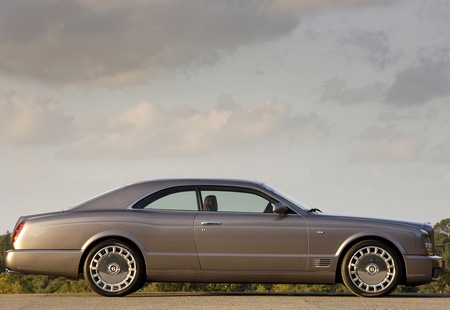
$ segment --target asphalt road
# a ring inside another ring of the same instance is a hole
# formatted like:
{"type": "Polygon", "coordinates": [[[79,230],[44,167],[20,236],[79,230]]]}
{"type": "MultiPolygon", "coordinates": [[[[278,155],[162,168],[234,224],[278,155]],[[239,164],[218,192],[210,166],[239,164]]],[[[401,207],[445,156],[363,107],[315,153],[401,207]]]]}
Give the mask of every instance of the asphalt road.
{"type": "Polygon", "coordinates": [[[47,310],[58,309],[68,310],[73,309],[175,309],[193,309],[197,310],[208,309],[218,310],[223,309],[244,309],[248,310],[257,309],[309,309],[314,310],[321,309],[343,309],[347,310],[360,309],[381,309],[386,310],[423,309],[450,309],[450,294],[440,295],[419,295],[411,294],[393,295],[382,298],[362,298],[351,295],[292,294],[192,294],[176,293],[172,294],[138,293],[126,297],[118,298],[107,298],[98,296],[94,294],[72,295],[43,294],[27,295],[0,295],[0,309],[31,309],[36,310],[43,309],[47,310]]]}

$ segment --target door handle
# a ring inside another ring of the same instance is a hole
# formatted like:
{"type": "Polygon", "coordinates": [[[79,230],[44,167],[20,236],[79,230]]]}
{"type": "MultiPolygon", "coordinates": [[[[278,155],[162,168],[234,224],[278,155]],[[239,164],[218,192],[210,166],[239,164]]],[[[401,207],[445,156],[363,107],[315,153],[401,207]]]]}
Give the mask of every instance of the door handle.
{"type": "Polygon", "coordinates": [[[209,222],[201,222],[201,225],[205,226],[208,225],[220,225],[223,223],[219,221],[211,221],[209,222]]]}

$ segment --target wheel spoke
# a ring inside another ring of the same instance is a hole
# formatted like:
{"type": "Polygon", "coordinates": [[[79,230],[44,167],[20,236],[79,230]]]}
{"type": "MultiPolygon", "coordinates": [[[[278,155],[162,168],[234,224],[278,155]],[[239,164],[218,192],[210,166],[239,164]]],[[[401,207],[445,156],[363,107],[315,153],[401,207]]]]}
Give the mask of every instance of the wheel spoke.
{"type": "Polygon", "coordinates": [[[134,256],[125,247],[114,245],[113,245],[102,248],[94,254],[89,267],[89,271],[91,278],[96,285],[104,291],[115,292],[119,292],[132,285],[134,280],[137,276],[136,271],[136,262],[134,256]]]}
{"type": "Polygon", "coordinates": [[[361,290],[368,293],[382,291],[389,287],[394,279],[396,271],[395,262],[391,254],[384,249],[376,246],[367,246],[356,251],[350,259],[348,266],[348,273],[352,282],[361,290]]]}

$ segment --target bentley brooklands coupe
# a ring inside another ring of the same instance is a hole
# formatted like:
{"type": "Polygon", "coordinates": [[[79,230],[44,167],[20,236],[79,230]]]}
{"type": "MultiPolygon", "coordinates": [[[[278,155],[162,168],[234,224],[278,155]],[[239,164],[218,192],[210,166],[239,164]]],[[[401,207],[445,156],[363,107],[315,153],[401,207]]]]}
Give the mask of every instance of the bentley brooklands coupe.
{"type": "Polygon", "coordinates": [[[147,282],[289,283],[320,284],[343,283],[354,294],[368,297],[383,296],[390,293],[399,285],[419,285],[438,279],[445,263],[443,259],[435,255],[433,227],[429,224],[322,214],[318,209],[310,209],[265,184],[249,181],[214,179],[173,179],[150,181],[124,186],[64,211],[19,217],[12,235],[13,248],[5,254],[7,273],[38,274],[60,276],[72,279],[85,279],[92,290],[103,296],[122,296],[135,292],[147,282]]]}

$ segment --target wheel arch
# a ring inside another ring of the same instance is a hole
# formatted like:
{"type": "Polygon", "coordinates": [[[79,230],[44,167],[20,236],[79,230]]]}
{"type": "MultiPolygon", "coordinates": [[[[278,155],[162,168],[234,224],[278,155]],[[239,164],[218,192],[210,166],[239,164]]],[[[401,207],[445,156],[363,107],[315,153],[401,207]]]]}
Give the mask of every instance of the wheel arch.
{"type": "Polygon", "coordinates": [[[336,283],[343,283],[341,271],[341,266],[343,262],[344,257],[351,247],[358,243],[362,241],[373,240],[379,241],[384,243],[393,249],[397,255],[400,261],[401,265],[402,273],[399,284],[406,284],[406,263],[402,251],[403,248],[399,248],[396,243],[395,243],[388,238],[378,235],[366,235],[364,236],[360,236],[350,240],[347,243],[343,244],[339,250],[337,266],[336,271],[336,280],[335,278],[336,283]]]}
{"type": "Polygon", "coordinates": [[[120,241],[125,243],[136,251],[140,257],[143,264],[143,278],[146,279],[146,269],[147,263],[145,259],[145,247],[135,238],[131,235],[127,233],[119,231],[107,231],[92,237],[83,245],[82,250],[83,253],[80,259],[78,270],[79,278],[84,278],[83,266],[87,257],[92,249],[98,244],[104,241],[109,240],[115,240],[120,241]]]}

